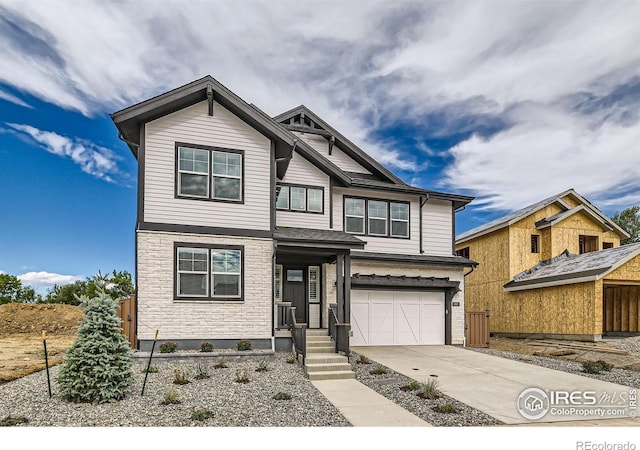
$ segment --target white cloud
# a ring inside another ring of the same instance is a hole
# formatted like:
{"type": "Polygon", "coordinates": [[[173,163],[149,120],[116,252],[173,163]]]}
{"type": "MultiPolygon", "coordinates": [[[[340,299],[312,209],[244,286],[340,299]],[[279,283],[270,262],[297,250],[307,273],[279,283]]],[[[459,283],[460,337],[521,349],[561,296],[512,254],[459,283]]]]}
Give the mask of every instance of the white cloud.
{"type": "Polygon", "coordinates": [[[17,276],[24,285],[28,285],[37,288],[42,288],[51,287],[54,285],[63,285],[72,283],[76,281],[84,279],[82,276],[68,275],[46,272],[47,271],[42,271],[38,272],[28,272],[17,276]]]}
{"type": "Polygon", "coordinates": [[[21,99],[12,94],[9,93],[2,90],[0,90],[0,99],[8,101],[17,105],[31,109],[33,109],[33,107],[21,99]]]}
{"type": "Polygon", "coordinates": [[[75,138],[69,138],[50,131],[44,131],[28,125],[21,124],[7,123],[9,127],[28,136],[39,144],[47,151],[58,156],[68,158],[81,167],[82,171],[96,177],[109,182],[115,182],[114,176],[119,175],[119,171],[116,160],[119,159],[115,153],[108,149],[96,145],[90,142],[75,138]]]}

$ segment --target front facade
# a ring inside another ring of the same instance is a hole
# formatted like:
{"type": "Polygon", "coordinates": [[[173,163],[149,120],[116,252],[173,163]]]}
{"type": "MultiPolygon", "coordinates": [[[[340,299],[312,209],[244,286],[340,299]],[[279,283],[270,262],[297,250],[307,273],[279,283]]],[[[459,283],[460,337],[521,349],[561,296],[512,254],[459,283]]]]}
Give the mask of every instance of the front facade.
{"type": "Polygon", "coordinates": [[[480,265],[466,279],[466,311],[479,311],[490,310],[490,329],[492,333],[505,336],[577,339],[591,341],[600,339],[603,334],[637,334],[640,320],[638,305],[640,290],[640,273],[637,269],[640,262],[640,247],[633,245],[620,247],[620,241],[629,235],[578,193],[570,189],[460,235],[456,241],[457,254],[476,260],[480,265]]]}
{"type": "Polygon", "coordinates": [[[474,263],[453,253],[454,211],[472,200],[468,197],[436,192],[407,185],[303,105],[274,118],[246,103],[211,77],[207,77],[113,114],[112,120],[138,160],[138,209],[136,233],[137,333],[141,348],[147,348],[157,328],[162,339],[178,341],[182,348],[197,347],[205,340],[219,347],[234,346],[239,339],[251,339],[256,347],[289,348],[291,336],[284,316],[285,308],[294,306],[296,321],[308,328],[327,328],[332,313],[339,323],[351,326],[351,345],[438,344],[462,344],[464,331],[464,271],[474,263]]]}

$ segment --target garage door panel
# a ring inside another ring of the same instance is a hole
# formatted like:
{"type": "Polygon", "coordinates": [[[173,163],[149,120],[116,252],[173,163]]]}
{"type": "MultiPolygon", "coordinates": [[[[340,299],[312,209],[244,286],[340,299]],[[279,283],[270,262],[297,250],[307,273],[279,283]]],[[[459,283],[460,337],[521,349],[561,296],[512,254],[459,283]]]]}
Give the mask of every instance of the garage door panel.
{"type": "Polygon", "coordinates": [[[393,300],[388,298],[379,300],[372,299],[371,304],[370,315],[371,319],[370,324],[370,345],[386,345],[390,342],[393,342],[394,330],[394,323],[393,318],[394,314],[393,307],[393,300]]]}
{"type": "Polygon", "coordinates": [[[400,345],[416,345],[420,344],[420,303],[416,300],[405,300],[399,296],[396,301],[396,338],[394,343],[400,345]]]}
{"type": "Polygon", "coordinates": [[[351,345],[371,345],[369,342],[369,327],[370,305],[366,291],[359,291],[357,296],[352,295],[351,312],[351,328],[353,332],[353,336],[351,339],[351,345]]]}
{"type": "Polygon", "coordinates": [[[444,337],[445,333],[444,326],[444,302],[440,305],[434,304],[422,304],[420,313],[421,319],[421,336],[420,338],[421,342],[427,342],[436,345],[443,345],[445,340],[444,337]]]}

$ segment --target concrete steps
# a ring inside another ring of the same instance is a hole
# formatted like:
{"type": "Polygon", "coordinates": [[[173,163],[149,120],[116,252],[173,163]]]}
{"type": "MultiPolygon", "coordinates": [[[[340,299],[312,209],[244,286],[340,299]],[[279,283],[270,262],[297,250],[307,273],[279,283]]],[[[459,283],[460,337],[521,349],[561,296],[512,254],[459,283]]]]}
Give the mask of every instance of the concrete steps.
{"type": "Polygon", "coordinates": [[[311,330],[307,330],[307,343],[305,363],[305,372],[310,380],[354,379],[356,374],[352,371],[347,357],[335,353],[334,345],[330,338],[326,329],[315,329],[311,330]]]}

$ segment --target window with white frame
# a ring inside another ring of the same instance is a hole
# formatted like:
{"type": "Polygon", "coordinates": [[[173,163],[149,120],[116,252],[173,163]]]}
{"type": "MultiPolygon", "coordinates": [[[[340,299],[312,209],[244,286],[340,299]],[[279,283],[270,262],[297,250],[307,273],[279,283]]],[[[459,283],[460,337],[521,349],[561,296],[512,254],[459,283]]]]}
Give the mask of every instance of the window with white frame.
{"type": "Polygon", "coordinates": [[[409,237],[409,204],[405,203],[400,203],[390,202],[390,210],[391,226],[390,235],[393,237],[409,237]]]}
{"type": "Polygon", "coordinates": [[[283,210],[289,210],[289,186],[276,186],[276,208],[283,210]]]}
{"type": "Polygon", "coordinates": [[[345,231],[350,233],[361,234],[365,233],[365,199],[345,198],[345,231]]]}
{"type": "Polygon", "coordinates": [[[391,201],[387,200],[354,198],[345,197],[344,204],[344,230],[349,233],[367,235],[380,237],[409,238],[410,234],[410,204],[406,202],[391,201]]]}
{"type": "Polygon", "coordinates": [[[387,236],[387,209],[388,203],[383,201],[369,200],[368,203],[368,235],[387,236]]]}
{"type": "Polygon", "coordinates": [[[278,185],[276,188],[276,208],[279,210],[285,210],[299,212],[323,213],[324,209],[324,192],[322,188],[317,188],[304,186],[286,185],[278,185]]]}
{"type": "Polygon", "coordinates": [[[306,189],[303,187],[290,187],[290,209],[297,211],[306,211],[306,189]]]}
{"type": "Polygon", "coordinates": [[[243,275],[242,271],[243,259],[243,248],[232,246],[176,244],[176,299],[241,300],[243,296],[242,287],[243,275]]]}
{"type": "Polygon", "coordinates": [[[189,198],[206,199],[217,201],[234,201],[241,202],[243,198],[243,152],[238,150],[229,150],[206,147],[183,145],[177,145],[177,155],[176,196],[189,198]]]}

